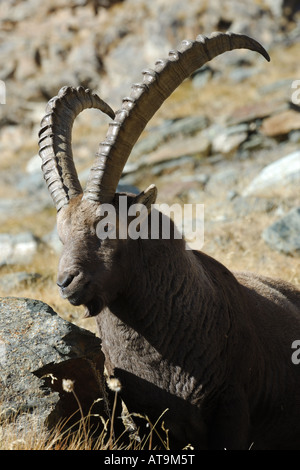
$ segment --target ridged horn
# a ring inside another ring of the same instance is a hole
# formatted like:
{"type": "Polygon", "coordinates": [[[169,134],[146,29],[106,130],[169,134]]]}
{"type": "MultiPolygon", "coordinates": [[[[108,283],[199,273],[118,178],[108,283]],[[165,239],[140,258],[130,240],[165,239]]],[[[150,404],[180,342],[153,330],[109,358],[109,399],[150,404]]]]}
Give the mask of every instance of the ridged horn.
{"type": "Polygon", "coordinates": [[[123,100],[122,108],[117,112],[114,121],[110,123],[105,142],[100,143],[83,197],[93,201],[110,202],[113,198],[124,167],[134,145],[149,121],[164,102],[180,84],[194,72],[213,58],[227,51],[243,48],[252,50],[261,54],[269,61],[270,57],[264,48],[255,40],[247,36],[231,33],[214,33],[209,36],[198,36],[195,41],[183,41],[177,51],[170,51],[168,60],[157,60],[154,70],[148,69],[144,71],[143,83],[133,85],[130,97],[123,100]]]}
{"type": "Polygon", "coordinates": [[[39,134],[39,153],[42,160],[42,171],[57,211],[69,203],[69,200],[82,192],[82,190],[74,163],[72,151],[71,138],[72,127],[75,119],[80,112],[88,108],[97,108],[114,119],[115,115],[112,109],[100,98],[89,90],[82,87],[62,87],[56,96],[49,101],[46,107],[46,113],[41,122],[41,128],[39,134]]]}

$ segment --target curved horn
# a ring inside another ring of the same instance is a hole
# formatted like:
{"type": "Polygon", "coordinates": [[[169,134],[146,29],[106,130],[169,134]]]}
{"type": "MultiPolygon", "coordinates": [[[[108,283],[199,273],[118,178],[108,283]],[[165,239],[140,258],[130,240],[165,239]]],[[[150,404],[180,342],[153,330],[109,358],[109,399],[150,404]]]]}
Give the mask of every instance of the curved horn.
{"type": "Polygon", "coordinates": [[[110,123],[108,132],[105,141],[101,143],[94,163],[92,167],[86,189],[83,197],[93,201],[110,202],[114,196],[119,181],[124,167],[134,145],[148,122],[166,99],[183,81],[204,64],[220,54],[235,49],[244,48],[259,52],[269,61],[269,55],[261,45],[253,39],[246,36],[232,33],[214,33],[208,37],[198,36],[196,41],[183,41],[178,51],[170,51],[168,60],[160,60],[156,62],[154,70],[148,69],[143,72],[144,76],[143,83],[133,85],[130,97],[123,100],[122,108],[116,114],[114,121],[110,123]]]}
{"type": "Polygon", "coordinates": [[[91,91],[82,87],[73,88],[71,87],[63,87],[56,96],[49,101],[46,108],[46,114],[41,122],[41,129],[39,133],[39,153],[42,160],[42,170],[50,193],[58,212],[73,197],[83,192],[77,174],[73,158],[71,142],[71,135],[73,123],[78,114],[85,109],[90,108],[96,108],[107,114],[113,119],[115,116],[113,110],[102,100],[95,94],[91,93],[91,91]]]}

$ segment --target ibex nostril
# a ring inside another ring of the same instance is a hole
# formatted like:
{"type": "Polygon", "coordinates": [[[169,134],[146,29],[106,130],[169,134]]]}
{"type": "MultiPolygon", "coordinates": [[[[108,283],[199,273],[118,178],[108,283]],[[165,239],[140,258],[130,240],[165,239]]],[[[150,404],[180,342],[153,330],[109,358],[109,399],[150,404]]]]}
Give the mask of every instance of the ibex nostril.
{"type": "Polygon", "coordinates": [[[76,275],[71,274],[67,273],[69,274],[62,274],[62,275],[58,277],[57,281],[57,285],[61,288],[65,288],[66,287],[71,283],[75,276],[76,275]]]}

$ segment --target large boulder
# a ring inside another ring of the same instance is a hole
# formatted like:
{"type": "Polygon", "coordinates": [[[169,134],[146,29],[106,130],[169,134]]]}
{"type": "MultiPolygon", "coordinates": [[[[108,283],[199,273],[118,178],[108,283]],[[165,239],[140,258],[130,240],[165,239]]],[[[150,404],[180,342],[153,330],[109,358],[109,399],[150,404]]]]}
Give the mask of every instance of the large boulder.
{"type": "Polygon", "coordinates": [[[54,312],[52,308],[41,301],[23,298],[4,297],[0,299],[0,388],[1,392],[0,409],[0,415],[8,424],[13,422],[22,433],[24,426],[34,426],[34,428],[53,428],[61,419],[69,419],[73,414],[73,419],[77,422],[82,414],[87,415],[91,409],[107,419],[107,403],[103,372],[104,366],[104,356],[101,350],[101,341],[93,333],[64,320],[54,312]]]}

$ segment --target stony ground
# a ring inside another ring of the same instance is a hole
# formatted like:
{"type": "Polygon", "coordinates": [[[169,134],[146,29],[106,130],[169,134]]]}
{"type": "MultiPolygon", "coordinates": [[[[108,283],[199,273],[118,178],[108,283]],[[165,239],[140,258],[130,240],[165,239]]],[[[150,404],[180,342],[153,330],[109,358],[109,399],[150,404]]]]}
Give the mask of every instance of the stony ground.
{"type": "MultiPolygon", "coordinates": [[[[163,57],[184,38],[195,38],[197,34],[226,29],[251,35],[263,43],[272,58],[269,64],[255,54],[247,51],[233,52],[216,59],[179,88],[153,119],[132,153],[121,182],[142,189],[153,182],[158,186],[160,203],[201,203],[205,205],[205,239],[202,249],[234,269],[249,270],[280,277],[300,285],[299,269],[300,233],[299,155],[300,131],[299,97],[297,80],[300,80],[299,57],[300,24],[297,14],[288,16],[282,5],[294,2],[238,1],[212,2],[191,0],[188,4],[174,0],[166,3],[161,0],[150,2],[130,0],[100,4],[96,15],[92,2],[58,0],[45,2],[12,0],[0,3],[0,44],[1,64],[0,77],[6,85],[6,104],[1,104],[0,113],[0,295],[27,296],[45,301],[67,319],[92,329],[94,324],[81,319],[82,310],[68,305],[60,299],[55,284],[59,245],[55,232],[55,212],[43,181],[37,151],[37,134],[46,103],[63,85],[85,85],[100,93],[115,109],[120,106],[121,98],[129,93],[130,84],[140,79],[142,68],[153,65],[157,58],[163,57]],[[279,164],[263,178],[260,174],[272,162],[279,164]]],[[[91,111],[86,111],[74,125],[74,153],[81,180],[85,180],[99,142],[105,138],[107,120],[91,111]]]]}

